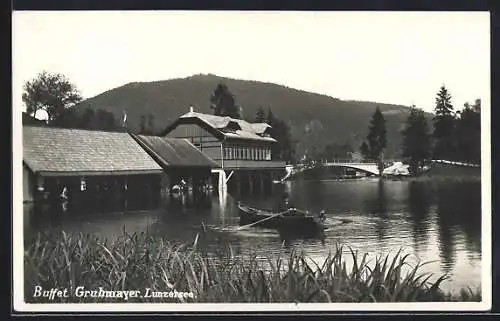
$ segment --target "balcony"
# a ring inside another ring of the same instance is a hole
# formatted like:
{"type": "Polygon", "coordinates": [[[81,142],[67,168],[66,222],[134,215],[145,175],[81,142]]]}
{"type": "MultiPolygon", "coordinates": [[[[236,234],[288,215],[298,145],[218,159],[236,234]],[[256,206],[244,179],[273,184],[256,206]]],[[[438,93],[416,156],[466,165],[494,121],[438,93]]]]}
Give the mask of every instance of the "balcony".
{"type": "MultiPolygon", "coordinates": [[[[285,169],[285,165],[286,165],[284,161],[268,160],[224,160],[223,164],[225,169],[232,169],[230,170],[239,169],[250,169],[248,170],[256,169],[254,170],[263,169],[285,169]]],[[[217,160],[217,161],[221,167],[221,161],[217,160]]]]}

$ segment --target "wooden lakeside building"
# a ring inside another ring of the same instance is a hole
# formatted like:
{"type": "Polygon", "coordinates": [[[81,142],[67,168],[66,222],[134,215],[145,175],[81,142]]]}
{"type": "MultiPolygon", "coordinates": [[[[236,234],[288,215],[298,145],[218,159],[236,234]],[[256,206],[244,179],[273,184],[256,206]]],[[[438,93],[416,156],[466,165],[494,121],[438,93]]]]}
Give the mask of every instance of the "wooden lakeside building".
{"type": "Polygon", "coordinates": [[[212,170],[215,185],[235,191],[265,191],[271,188],[273,180],[280,180],[285,174],[285,161],[272,160],[271,148],[277,141],[270,136],[271,126],[266,123],[250,123],[243,120],[195,112],[191,106],[189,112],[181,116],[173,123],[164,130],[161,136],[169,138],[178,138],[187,139],[202,152],[216,162],[220,168],[212,170]]]}
{"type": "Polygon", "coordinates": [[[187,185],[191,187],[193,192],[206,193],[207,188],[210,184],[210,178],[211,170],[219,167],[217,163],[204,154],[186,139],[168,138],[153,136],[138,135],[131,133],[130,134],[139,144],[162,168],[166,174],[166,184],[170,190],[182,180],[186,181],[187,185]]]}
{"type": "Polygon", "coordinates": [[[217,164],[202,153],[187,140],[140,136],[126,132],[112,132],[33,126],[23,126],[23,202],[57,202],[66,201],[75,206],[86,208],[101,202],[110,203],[141,204],[141,206],[157,202],[160,198],[162,189],[167,192],[180,176],[196,185],[205,182],[211,171],[217,164]]]}

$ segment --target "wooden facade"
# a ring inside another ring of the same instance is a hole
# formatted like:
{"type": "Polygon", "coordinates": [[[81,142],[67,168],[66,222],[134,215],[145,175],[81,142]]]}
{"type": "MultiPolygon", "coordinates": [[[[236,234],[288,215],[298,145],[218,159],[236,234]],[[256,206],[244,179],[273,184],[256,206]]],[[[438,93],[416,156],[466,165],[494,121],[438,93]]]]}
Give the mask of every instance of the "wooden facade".
{"type": "Polygon", "coordinates": [[[212,169],[218,167],[219,164],[198,149],[186,139],[157,137],[158,136],[147,136],[131,134],[132,136],[143,148],[163,169],[167,175],[168,183],[168,189],[172,190],[175,185],[180,185],[183,180],[188,188],[191,188],[192,192],[198,194],[207,192],[210,181],[210,174],[212,169]]]}
{"type": "Polygon", "coordinates": [[[64,202],[74,209],[80,208],[85,211],[88,211],[95,207],[106,208],[106,207],[127,209],[132,205],[147,207],[157,204],[160,198],[160,193],[163,173],[160,172],[156,173],[135,174],[123,175],[115,175],[111,172],[106,175],[75,175],[67,176],[63,173],[46,176],[42,174],[35,174],[31,173],[30,176],[34,177],[37,183],[29,187],[34,191],[33,200],[37,202],[57,203],[64,202]]]}
{"type": "Polygon", "coordinates": [[[126,133],[109,132],[30,126],[23,126],[23,201],[56,205],[64,204],[64,208],[72,208],[76,210],[89,211],[94,207],[110,206],[116,209],[136,204],[145,208],[158,201],[165,174],[161,167],[126,133]]]}
{"type": "Polygon", "coordinates": [[[165,136],[167,137],[183,138],[187,139],[195,146],[207,156],[221,164],[225,160],[243,160],[266,161],[271,161],[271,143],[247,140],[221,140],[216,137],[205,129],[196,124],[181,124],[165,136]]]}
{"type": "Polygon", "coordinates": [[[34,196],[36,191],[35,188],[34,180],[34,176],[33,174],[25,164],[23,164],[23,169],[22,173],[23,181],[23,203],[33,202],[34,200],[34,196]]]}
{"type": "MultiPolygon", "coordinates": [[[[225,172],[224,177],[231,177],[228,182],[228,186],[235,190],[240,190],[246,185],[250,191],[259,186],[262,191],[265,186],[269,186],[273,180],[279,179],[284,175],[285,167],[285,162],[272,159],[271,151],[273,144],[277,143],[269,134],[269,124],[252,124],[242,120],[193,112],[192,108],[189,113],[182,116],[165,130],[162,135],[168,138],[182,138],[188,140],[203,153],[218,163],[221,170],[225,172]],[[230,174],[235,171],[234,175],[230,174]]],[[[225,180],[214,177],[213,181],[221,182],[225,180]]],[[[221,171],[217,171],[215,175],[220,175],[221,171]]]]}

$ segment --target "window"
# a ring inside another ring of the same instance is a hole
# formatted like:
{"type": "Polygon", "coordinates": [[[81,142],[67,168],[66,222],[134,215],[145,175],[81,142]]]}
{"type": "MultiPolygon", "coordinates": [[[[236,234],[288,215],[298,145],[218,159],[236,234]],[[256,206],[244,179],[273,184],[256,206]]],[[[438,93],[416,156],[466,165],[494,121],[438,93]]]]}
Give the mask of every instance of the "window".
{"type": "Polygon", "coordinates": [[[87,189],[87,185],[85,180],[86,179],[82,177],[80,181],[80,187],[81,191],[86,191],[87,189]]]}
{"type": "Polygon", "coordinates": [[[234,121],[230,121],[227,125],[223,130],[223,131],[228,132],[234,132],[241,129],[240,125],[236,122],[234,121]]]}

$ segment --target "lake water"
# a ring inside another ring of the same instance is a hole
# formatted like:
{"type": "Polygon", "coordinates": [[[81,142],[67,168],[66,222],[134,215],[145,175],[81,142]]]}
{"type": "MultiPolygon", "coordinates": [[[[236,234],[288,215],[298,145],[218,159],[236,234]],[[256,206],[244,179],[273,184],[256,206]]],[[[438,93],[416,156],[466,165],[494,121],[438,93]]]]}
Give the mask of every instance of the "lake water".
{"type": "Polygon", "coordinates": [[[325,240],[296,240],[284,243],[275,231],[252,227],[236,232],[239,220],[235,198],[229,195],[210,197],[192,206],[189,200],[183,206],[176,200],[166,200],[159,208],[124,212],[77,215],[68,211],[55,217],[35,212],[32,206],[25,205],[25,237],[42,230],[64,230],[68,232],[91,232],[111,239],[122,233],[124,229],[128,232],[146,232],[163,236],[173,241],[193,243],[203,224],[208,232],[199,245],[214,254],[229,244],[235,255],[253,252],[272,255],[295,248],[302,249],[319,262],[339,245],[349,246],[361,255],[367,253],[370,259],[380,255],[393,255],[399,250],[410,255],[410,261],[433,261],[423,267],[421,271],[434,273],[435,278],[446,273],[450,278],[441,285],[444,290],[455,292],[464,287],[478,288],[481,284],[481,184],[479,179],[455,180],[405,180],[397,181],[366,178],[346,180],[300,180],[274,185],[272,193],[239,197],[240,201],[255,207],[272,209],[282,198],[283,193],[288,193],[295,207],[313,212],[326,211],[327,221],[332,223],[326,232],[325,240]],[[346,219],[345,223],[339,225],[337,219],[346,219]]]}

